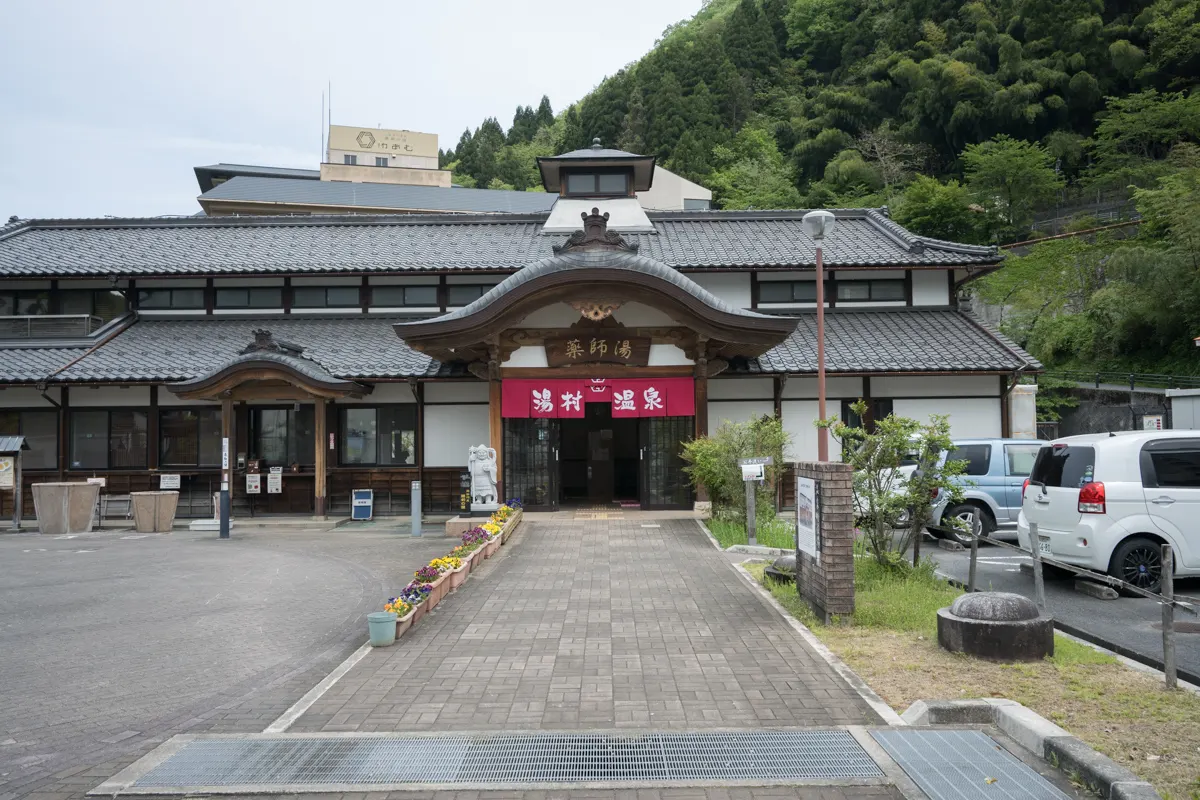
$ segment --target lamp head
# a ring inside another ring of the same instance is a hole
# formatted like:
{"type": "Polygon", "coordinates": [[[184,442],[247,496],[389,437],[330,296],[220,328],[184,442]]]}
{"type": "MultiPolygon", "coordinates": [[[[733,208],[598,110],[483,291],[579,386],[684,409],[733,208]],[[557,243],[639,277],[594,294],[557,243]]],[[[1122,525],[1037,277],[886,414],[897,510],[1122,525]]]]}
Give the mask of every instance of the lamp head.
{"type": "Polygon", "coordinates": [[[832,212],[825,210],[813,210],[804,215],[802,222],[806,234],[815,241],[819,242],[832,235],[836,221],[836,217],[832,212]]]}

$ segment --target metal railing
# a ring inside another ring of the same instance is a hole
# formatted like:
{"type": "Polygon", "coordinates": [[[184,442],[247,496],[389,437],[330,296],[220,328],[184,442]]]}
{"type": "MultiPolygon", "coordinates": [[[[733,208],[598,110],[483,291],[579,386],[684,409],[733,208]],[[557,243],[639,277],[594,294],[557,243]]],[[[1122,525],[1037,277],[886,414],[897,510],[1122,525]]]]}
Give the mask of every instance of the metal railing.
{"type": "Polygon", "coordinates": [[[1116,384],[1130,387],[1131,392],[1139,386],[1154,388],[1200,388],[1200,375],[1185,376],[1150,373],[1108,372],[1061,370],[1051,370],[1044,372],[1044,376],[1082,383],[1093,383],[1098,389],[1103,384],[1116,384]]]}
{"type": "Polygon", "coordinates": [[[0,316],[0,339],[72,338],[89,336],[105,324],[102,317],[84,314],[76,315],[38,315],[0,316]]]}
{"type": "Polygon", "coordinates": [[[1042,612],[1046,609],[1043,567],[1047,565],[1111,587],[1115,589],[1154,600],[1162,605],[1163,657],[1163,669],[1166,688],[1175,688],[1178,680],[1175,653],[1174,613],[1176,608],[1194,616],[1200,616],[1200,598],[1175,594],[1173,585],[1174,571],[1174,556],[1172,547],[1168,544],[1160,545],[1162,578],[1160,593],[1154,593],[1116,577],[1045,556],[1034,543],[1038,538],[1038,523],[1030,523],[1030,550],[982,534],[982,522],[978,514],[974,512],[970,531],[938,527],[939,531],[948,534],[965,534],[971,537],[969,569],[966,589],[968,593],[975,592],[977,573],[978,543],[984,542],[1019,552],[1031,558],[1033,566],[1035,603],[1042,612]]]}

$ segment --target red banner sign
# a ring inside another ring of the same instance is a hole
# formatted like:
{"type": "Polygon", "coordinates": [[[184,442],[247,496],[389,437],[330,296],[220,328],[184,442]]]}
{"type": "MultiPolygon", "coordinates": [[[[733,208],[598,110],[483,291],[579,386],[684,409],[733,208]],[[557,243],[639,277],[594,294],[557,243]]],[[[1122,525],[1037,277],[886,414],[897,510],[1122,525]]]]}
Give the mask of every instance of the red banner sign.
{"type": "Polygon", "coordinates": [[[677,378],[504,380],[502,384],[502,416],[508,418],[583,418],[586,403],[610,403],[613,418],[665,416],[693,416],[695,412],[695,392],[693,378],[677,378]]]}

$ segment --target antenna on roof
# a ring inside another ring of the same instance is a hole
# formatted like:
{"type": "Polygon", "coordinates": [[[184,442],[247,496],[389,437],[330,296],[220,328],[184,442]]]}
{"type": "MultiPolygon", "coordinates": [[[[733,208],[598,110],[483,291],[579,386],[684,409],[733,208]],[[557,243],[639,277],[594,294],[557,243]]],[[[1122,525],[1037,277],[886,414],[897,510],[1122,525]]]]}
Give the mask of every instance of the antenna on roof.
{"type": "Polygon", "coordinates": [[[319,163],[323,163],[326,159],[325,137],[326,133],[325,123],[326,115],[325,105],[326,99],[324,91],[321,98],[321,116],[319,125],[320,135],[320,150],[319,163]]]}

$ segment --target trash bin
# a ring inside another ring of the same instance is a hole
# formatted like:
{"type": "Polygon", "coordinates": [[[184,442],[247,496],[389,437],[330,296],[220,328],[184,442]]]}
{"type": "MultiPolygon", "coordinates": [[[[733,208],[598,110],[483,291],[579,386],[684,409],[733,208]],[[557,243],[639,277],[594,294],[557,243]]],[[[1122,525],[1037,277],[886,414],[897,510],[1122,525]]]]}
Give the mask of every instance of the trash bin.
{"type": "Polygon", "coordinates": [[[369,644],[374,647],[384,647],[394,644],[396,636],[396,624],[398,617],[394,612],[372,612],[367,615],[370,639],[369,644]]]}
{"type": "Polygon", "coordinates": [[[32,484],[32,491],[39,533],[56,535],[85,533],[91,530],[100,488],[99,484],[91,484],[84,482],[51,482],[32,484]]]}
{"type": "Polygon", "coordinates": [[[175,491],[144,491],[146,492],[131,492],[132,513],[136,530],[140,533],[153,533],[170,532],[175,518],[179,493],[175,491]]]}

